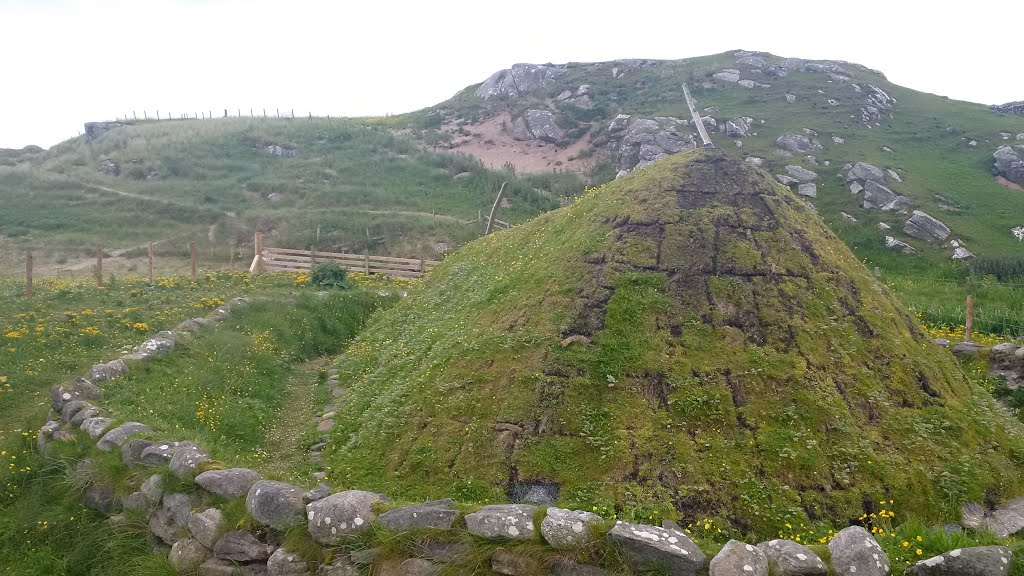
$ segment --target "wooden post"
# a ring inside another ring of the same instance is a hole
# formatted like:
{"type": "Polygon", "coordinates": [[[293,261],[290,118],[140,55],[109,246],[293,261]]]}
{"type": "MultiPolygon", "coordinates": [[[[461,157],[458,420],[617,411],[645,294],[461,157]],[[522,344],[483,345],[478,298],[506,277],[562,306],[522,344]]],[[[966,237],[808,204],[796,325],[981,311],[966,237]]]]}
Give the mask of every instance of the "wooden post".
{"type": "Polygon", "coordinates": [[[153,242],[148,242],[148,281],[150,285],[154,285],[154,255],[153,242]]]}
{"type": "Polygon", "coordinates": [[[972,342],[973,320],[973,314],[974,300],[973,295],[968,295],[966,302],[965,334],[965,342],[972,342]]]}
{"type": "Polygon", "coordinates": [[[502,184],[496,197],[488,218],[484,234],[485,235],[489,234],[492,229],[495,217],[495,213],[503,195],[507,182],[507,181],[502,184]]]}
{"type": "Polygon", "coordinates": [[[262,233],[257,232],[255,235],[254,245],[255,255],[255,262],[254,273],[258,273],[262,272],[262,263],[263,241],[262,233]]]}
{"type": "Polygon", "coordinates": [[[197,259],[197,255],[196,250],[195,241],[190,241],[190,247],[191,269],[191,277],[193,281],[196,279],[197,273],[196,267],[197,259]]]}
{"type": "Polygon", "coordinates": [[[28,248],[26,251],[26,298],[30,300],[33,296],[33,258],[32,249],[28,248]]]}
{"type": "Polygon", "coordinates": [[[365,258],[364,262],[365,274],[368,276],[370,272],[369,263],[369,256],[370,236],[369,231],[367,226],[366,231],[366,239],[365,258]]]}
{"type": "Polygon", "coordinates": [[[102,246],[98,246],[96,254],[97,280],[97,288],[103,288],[103,271],[102,267],[103,259],[103,250],[102,246]]]}

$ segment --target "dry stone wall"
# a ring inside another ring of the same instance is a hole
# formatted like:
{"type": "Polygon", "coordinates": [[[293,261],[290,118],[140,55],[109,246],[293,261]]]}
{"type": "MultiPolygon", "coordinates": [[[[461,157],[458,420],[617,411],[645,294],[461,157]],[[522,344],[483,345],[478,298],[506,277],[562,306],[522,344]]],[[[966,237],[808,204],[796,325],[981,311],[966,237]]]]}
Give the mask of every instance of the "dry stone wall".
{"type": "MultiPolygon", "coordinates": [[[[102,407],[103,384],[130,372],[132,364],[171,353],[181,337],[218,323],[249,302],[237,298],[207,317],[185,321],[173,331],[160,332],[123,357],[92,367],[87,376],[53,386],[50,419],[38,432],[37,447],[43,453],[53,441],[92,441],[100,452],[120,451],[122,464],[145,478],[130,495],[119,495],[113,485],[97,479],[89,458],[80,461],[72,475],[92,479],[84,489],[84,505],[114,518],[126,512],[146,515],[151,536],[180,574],[299,576],[307,575],[348,576],[371,573],[388,576],[431,576],[479,572],[479,544],[487,550],[486,570],[504,576],[609,576],[650,571],[678,576],[828,575],[828,564],[803,544],[788,540],[772,540],[755,545],[732,540],[711,559],[674,523],[658,526],[608,521],[590,512],[520,504],[494,504],[473,509],[444,500],[394,507],[385,495],[355,489],[334,493],[322,482],[311,490],[263,478],[258,472],[244,468],[206,469],[211,456],[192,440],[151,441],[152,429],[140,422],[120,422],[102,407]],[[416,543],[398,556],[357,544],[374,526],[396,533],[412,533],[416,543]],[[285,548],[285,533],[299,528],[321,548],[317,554],[285,548]],[[244,500],[245,511],[257,526],[242,530],[226,521],[227,502],[244,500]],[[580,562],[580,558],[619,557],[623,563],[612,569],[580,562]],[[196,488],[186,493],[167,488],[193,482],[196,488]],[[534,543],[528,554],[520,543],[534,543]],[[595,553],[612,548],[617,554],[595,553]],[[537,544],[547,552],[537,554],[537,544]]],[[[954,550],[912,565],[907,574],[961,576],[1008,574],[1013,555],[1007,547],[987,546],[954,550]]],[[[866,529],[854,525],[839,532],[829,546],[831,568],[837,574],[886,576],[892,567],[884,552],[866,529]]],[[[967,526],[989,527],[992,515],[976,505],[964,513],[967,526]]],[[[335,402],[344,402],[344,389],[338,381],[336,367],[327,371],[335,402]]],[[[333,415],[330,410],[320,417],[318,427],[323,434],[330,430],[333,415]]],[[[317,460],[321,446],[313,446],[312,457],[317,460]]]]}

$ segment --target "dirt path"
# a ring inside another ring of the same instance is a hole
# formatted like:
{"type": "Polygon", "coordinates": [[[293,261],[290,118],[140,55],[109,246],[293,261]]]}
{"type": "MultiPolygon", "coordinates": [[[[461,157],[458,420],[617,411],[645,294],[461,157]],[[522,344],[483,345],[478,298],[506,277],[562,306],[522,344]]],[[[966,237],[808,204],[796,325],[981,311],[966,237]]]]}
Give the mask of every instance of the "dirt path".
{"type": "Polygon", "coordinates": [[[308,480],[301,473],[307,461],[308,454],[304,447],[305,436],[310,430],[314,419],[321,407],[317,399],[317,389],[320,384],[319,377],[321,368],[333,358],[332,356],[318,358],[293,367],[285,388],[286,394],[279,417],[275,419],[266,436],[267,440],[266,451],[274,457],[266,465],[263,471],[270,476],[285,478],[304,482],[308,480]]]}
{"type": "MultiPolygon", "coordinates": [[[[82,183],[86,188],[95,189],[125,197],[150,201],[157,202],[169,205],[191,208],[195,208],[195,206],[166,199],[160,198],[119,190],[104,186],[94,184],[82,183]]],[[[225,216],[232,218],[236,217],[236,213],[217,209],[209,208],[209,210],[217,212],[225,216]]]]}

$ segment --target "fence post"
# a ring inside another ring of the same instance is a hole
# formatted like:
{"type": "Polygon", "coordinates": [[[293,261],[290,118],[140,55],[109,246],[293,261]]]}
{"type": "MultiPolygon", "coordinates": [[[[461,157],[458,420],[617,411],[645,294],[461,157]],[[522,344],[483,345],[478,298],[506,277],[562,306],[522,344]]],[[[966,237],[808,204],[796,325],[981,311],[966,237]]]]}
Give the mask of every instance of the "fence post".
{"type": "Polygon", "coordinates": [[[255,257],[254,273],[258,273],[262,272],[262,262],[263,240],[262,233],[256,232],[254,241],[255,257]]]}
{"type": "Polygon", "coordinates": [[[197,275],[196,265],[197,261],[197,256],[195,242],[194,240],[190,242],[190,248],[191,270],[191,277],[194,282],[197,275]]]}
{"type": "Polygon", "coordinates": [[[154,255],[153,242],[148,242],[148,281],[150,285],[154,285],[154,255]]]}
{"type": "Polygon", "coordinates": [[[97,288],[103,288],[103,271],[102,267],[103,263],[103,250],[102,245],[97,248],[96,256],[97,264],[97,288]]]}
{"type": "Polygon", "coordinates": [[[968,295],[966,301],[965,335],[965,342],[972,342],[973,320],[973,312],[974,300],[973,295],[968,295]]]}
{"type": "Polygon", "coordinates": [[[28,248],[26,251],[26,298],[30,300],[33,296],[33,256],[32,249],[28,248]]]}

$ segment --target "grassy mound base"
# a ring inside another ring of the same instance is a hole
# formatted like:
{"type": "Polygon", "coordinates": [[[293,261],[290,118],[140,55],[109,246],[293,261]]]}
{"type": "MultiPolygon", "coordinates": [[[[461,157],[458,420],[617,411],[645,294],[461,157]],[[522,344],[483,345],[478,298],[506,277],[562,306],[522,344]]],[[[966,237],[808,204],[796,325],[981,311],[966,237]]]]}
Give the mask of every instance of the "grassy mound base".
{"type": "Polygon", "coordinates": [[[715,153],[679,154],[590,193],[573,206],[542,216],[526,225],[473,242],[438,268],[412,296],[371,325],[347,353],[342,382],[350,385],[350,403],[343,409],[328,452],[334,486],[370,489],[412,499],[450,496],[469,501],[498,501],[522,481],[557,482],[562,506],[606,509],[626,518],[714,518],[742,533],[773,537],[787,524],[844,524],[883,507],[928,522],[954,517],[964,500],[999,500],[1018,490],[1024,469],[1024,441],[1019,424],[1002,414],[989,395],[967,381],[947,352],[932,346],[916,321],[800,200],[751,166],[715,153]]]}

